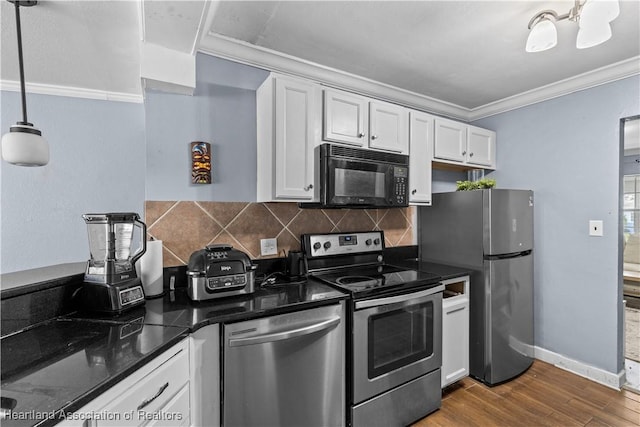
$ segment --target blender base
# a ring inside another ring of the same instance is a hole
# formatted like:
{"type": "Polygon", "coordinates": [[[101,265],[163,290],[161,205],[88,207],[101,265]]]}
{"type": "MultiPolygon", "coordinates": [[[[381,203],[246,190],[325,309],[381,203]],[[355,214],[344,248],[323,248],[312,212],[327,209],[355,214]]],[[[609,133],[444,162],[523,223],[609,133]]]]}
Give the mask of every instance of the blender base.
{"type": "Polygon", "coordinates": [[[89,282],[84,281],[82,291],[82,308],[88,311],[111,314],[119,314],[130,309],[143,305],[145,302],[145,295],[140,278],[138,278],[115,284],[109,284],[89,282]]]}

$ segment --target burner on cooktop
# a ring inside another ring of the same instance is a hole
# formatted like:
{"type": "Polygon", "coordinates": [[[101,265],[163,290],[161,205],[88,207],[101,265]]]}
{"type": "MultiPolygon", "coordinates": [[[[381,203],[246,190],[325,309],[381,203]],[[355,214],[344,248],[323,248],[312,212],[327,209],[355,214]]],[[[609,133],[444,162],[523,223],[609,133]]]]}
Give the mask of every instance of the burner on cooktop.
{"type": "Polygon", "coordinates": [[[359,284],[363,284],[366,282],[371,282],[374,284],[380,281],[380,279],[376,279],[372,277],[366,276],[344,276],[336,279],[335,282],[340,285],[359,284]]]}

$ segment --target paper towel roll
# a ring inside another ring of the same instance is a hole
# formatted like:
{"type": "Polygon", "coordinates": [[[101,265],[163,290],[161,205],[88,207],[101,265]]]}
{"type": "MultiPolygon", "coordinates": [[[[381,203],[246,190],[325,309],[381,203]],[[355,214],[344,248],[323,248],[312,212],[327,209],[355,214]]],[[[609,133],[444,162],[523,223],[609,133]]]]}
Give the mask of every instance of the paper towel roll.
{"type": "Polygon", "coordinates": [[[163,294],[163,275],[162,240],[153,240],[147,242],[147,247],[146,251],[139,261],[140,269],[139,277],[140,276],[146,297],[149,298],[160,296],[163,294]]]}

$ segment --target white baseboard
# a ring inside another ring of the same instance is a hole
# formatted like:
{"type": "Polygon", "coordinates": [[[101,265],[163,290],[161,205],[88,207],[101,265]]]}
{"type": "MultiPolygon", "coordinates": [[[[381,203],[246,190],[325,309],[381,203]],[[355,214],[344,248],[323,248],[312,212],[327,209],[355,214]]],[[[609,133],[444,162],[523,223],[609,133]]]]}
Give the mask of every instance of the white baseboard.
{"type": "Polygon", "coordinates": [[[534,350],[535,358],[554,365],[555,366],[591,380],[606,386],[617,390],[621,389],[625,382],[625,373],[624,369],[616,374],[604,370],[567,357],[543,348],[536,346],[534,350]]]}

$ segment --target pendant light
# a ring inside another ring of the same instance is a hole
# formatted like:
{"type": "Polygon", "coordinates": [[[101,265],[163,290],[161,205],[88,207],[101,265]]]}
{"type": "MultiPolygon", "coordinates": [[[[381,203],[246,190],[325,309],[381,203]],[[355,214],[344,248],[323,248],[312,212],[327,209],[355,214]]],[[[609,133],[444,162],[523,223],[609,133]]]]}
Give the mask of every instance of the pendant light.
{"type": "Polygon", "coordinates": [[[34,127],[33,124],[28,122],[26,103],[26,96],[24,72],[22,45],[20,13],[20,6],[30,7],[36,5],[38,1],[10,0],[6,0],[15,5],[17,39],[18,43],[18,57],[20,77],[22,112],[22,120],[10,127],[9,133],[4,134],[1,141],[1,151],[2,159],[12,164],[20,166],[43,166],[47,164],[49,160],[49,147],[40,130],[34,127]]]}

